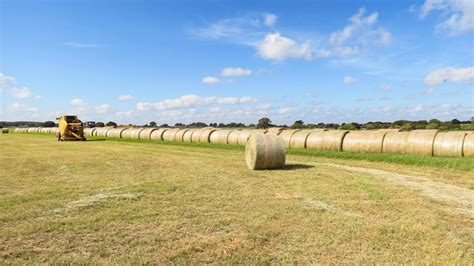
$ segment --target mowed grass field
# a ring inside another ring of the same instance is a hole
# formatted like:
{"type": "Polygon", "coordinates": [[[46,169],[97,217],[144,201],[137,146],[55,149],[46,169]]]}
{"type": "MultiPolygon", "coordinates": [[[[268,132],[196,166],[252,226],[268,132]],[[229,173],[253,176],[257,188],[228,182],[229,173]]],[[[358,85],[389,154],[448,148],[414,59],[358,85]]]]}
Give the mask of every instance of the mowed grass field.
{"type": "Polygon", "coordinates": [[[461,167],[444,167],[437,164],[418,165],[302,155],[296,151],[289,151],[286,169],[270,171],[253,171],[246,169],[243,149],[204,145],[172,145],[168,143],[132,142],[94,139],[86,142],[57,142],[52,135],[0,134],[0,263],[38,263],[45,262],[68,263],[221,263],[263,264],[268,263],[352,263],[471,264],[474,260],[474,175],[471,158],[456,164],[461,167]]]}

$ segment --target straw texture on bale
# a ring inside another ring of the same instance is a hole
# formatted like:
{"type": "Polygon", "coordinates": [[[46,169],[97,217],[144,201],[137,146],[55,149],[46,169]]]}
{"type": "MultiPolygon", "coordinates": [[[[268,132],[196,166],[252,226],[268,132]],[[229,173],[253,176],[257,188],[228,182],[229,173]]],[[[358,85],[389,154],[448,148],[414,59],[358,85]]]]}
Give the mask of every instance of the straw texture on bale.
{"type": "Polygon", "coordinates": [[[139,139],[144,140],[150,140],[151,136],[151,133],[159,128],[144,128],[139,134],[139,139]]]}
{"type": "Polygon", "coordinates": [[[285,146],[282,138],[274,134],[265,134],[257,133],[251,135],[246,145],[245,150],[245,157],[248,168],[254,170],[274,169],[283,168],[285,164],[286,155],[285,146]]]}
{"type": "Polygon", "coordinates": [[[344,139],[342,149],[343,151],[358,152],[367,152],[382,153],[382,148],[383,142],[386,132],[376,131],[352,131],[347,134],[344,139]]]}
{"type": "Polygon", "coordinates": [[[103,127],[105,128],[95,128],[97,129],[93,132],[94,136],[105,137],[106,137],[108,131],[112,129],[111,128],[107,128],[103,127]]]}
{"type": "Polygon", "coordinates": [[[126,128],[113,128],[107,132],[106,135],[107,138],[122,138],[122,132],[126,130],[126,128]]]}
{"type": "Polygon", "coordinates": [[[463,155],[466,157],[470,157],[474,156],[474,134],[467,134],[465,137],[463,147],[463,155]]]}
{"type": "Polygon", "coordinates": [[[60,128],[56,127],[51,129],[51,133],[55,134],[58,133],[59,133],[59,129],[60,128]]]}
{"type": "Polygon", "coordinates": [[[131,139],[139,139],[140,132],[145,129],[143,128],[134,128],[132,129],[131,129],[129,137],[131,139]]]}
{"type": "Polygon", "coordinates": [[[252,131],[248,130],[242,130],[238,136],[237,143],[237,145],[242,146],[246,145],[249,138],[252,134],[252,131]]]}
{"type": "Polygon", "coordinates": [[[8,134],[9,132],[9,128],[2,128],[2,134],[8,134]]]}
{"type": "Polygon", "coordinates": [[[278,127],[270,127],[272,128],[268,128],[266,133],[270,133],[278,135],[283,129],[284,128],[278,127]]]}
{"type": "Polygon", "coordinates": [[[47,131],[51,130],[48,128],[40,128],[39,132],[45,134],[50,133],[47,131]]]}
{"type": "Polygon", "coordinates": [[[229,134],[227,140],[227,144],[236,145],[238,144],[238,140],[239,136],[242,131],[243,130],[235,130],[230,133],[229,134]]]}
{"type": "Polygon", "coordinates": [[[210,140],[211,143],[220,144],[228,144],[228,142],[227,141],[230,134],[233,130],[217,130],[211,133],[210,140]]]}
{"type": "Polygon", "coordinates": [[[167,130],[166,130],[163,135],[163,140],[166,141],[174,141],[177,133],[180,129],[178,128],[171,128],[167,130]]]}
{"type": "Polygon", "coordinates": [[[193,133],[191,137],[191,142],[200,142],[201,131],[202,132],[206,129],[204,128],[198,128],[200,129],[196,129],[193,133]]]}
{"type": "Polygon", "coordinates": [[[152,140],[157,140],[161,141],[163,140],[163,136],[164,132],[165,132],[169,129],[167,128],[160,128],[156,130],[151,133],[150,138],[152,140]]]}
{"type": "Polygon", "coordinates": [[[130,138],[130,134],[132,129],[131,128],[127,128],[121,132],[121,138],[124,139],[128,139],[130,138]]]}
{"type": "Polygon", "coordinates": [[[410,132],[387,132],[384,139],[383,143],[382,152],[385,153],[406,153],[407,149],[407,143],[410,132]]]}
{"type": "Polygon", "coordinates": [[[391,132],[399,132],[402,130],[398,129],[392,129],[388,128],[390,129],[379,129],[376,131],[383,132],[388,132],[386,133],[391,132]]]}
{"type": "Polygon", "coordinates": [[[201,131],[199,137],[199,142],[202,143],[209,143],[210,141],[210,137],[213,132],[217,130],[214,128],[206,128],[201,131]]]}
{"type": "Polygon", "coordinates": [[[297,132],[301,130],[297,129],[287,129],[287,130],[280,131],[282,132],[277,136],[280,136],[282,138],[286,148],[289,148],[291,139],[291,137],[297,132]]]}
{"type": "Polygon", "coordinates": [[[434,147],[433,152],[434,156],[458,157],[463,157],[463,146],[465,138],[467,134],[466,132],[454,131],[450,132],[439,132],[436,136],[434,142],[434,147]]]}
{"type": "MultiPolygon", "coordinates": [[[[83,131],[84,135],[87,136],[93,136],[93,132],[95,131],[95,128],[84,128],[83,131]]],[[[53,132],[53,130],[50,131],[53,132]]]]}
{"type": "Polygon", "coordinates": [[[178,129],[180,130],[176,133],[174,141],[179,142],[183,142],[184,136],[187,131],[189,131],[189,129],[178,129]]]}
{"type": "Polygon", "coordinates": [[[292,148],[306,148],[306,142],[309,135],[311,134],[312,130],[300,130],[302,131],[295,132],[291,137],[289,147],[292,148]]]}
{"type": "Polygon", "coordinates": [[[407,141],[407,153],[410,154],[424,155],[429,156],[433,156],[434,141],[437,134],[438,134],[438,130],[415,130],[410,132],[407,141]]]}
{"type": "Polygon", "coordinates": [[[190,129],[184,133],[183,138],[183,142],[192,142],[192,138],[193,134],[198,130],[196,129],[190,129]]]}

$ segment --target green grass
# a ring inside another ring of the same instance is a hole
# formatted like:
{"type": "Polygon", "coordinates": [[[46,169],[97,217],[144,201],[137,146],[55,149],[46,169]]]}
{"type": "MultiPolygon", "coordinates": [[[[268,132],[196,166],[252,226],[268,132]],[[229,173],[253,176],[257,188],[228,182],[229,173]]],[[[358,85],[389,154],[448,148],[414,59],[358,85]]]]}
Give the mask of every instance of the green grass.
{"type": "MultiPolygon", "coordinates": [[[[360,160],[372,162],[380,162],[393,163],[405,165],[425,166],[449,169],[455,169],[465,171],[474,171],[474,157],[434,157],[417,155],[403,154],[371,153],[359,153],[349,152],[329,151],[306,149],[288,149],[287,154],[339,159],[354,160],[360,160]]],[[[218,144],[202,143],[174,142],[147,140],[124,139],[114,138],[108,138],[107,141],[117,141],[139,143],[153,143],[163,145],[169,145],[191,147],[201,147],[221,149],[232,150],[244,150],[244,146],[218,144]]],[[[89,140],[102,140],[105,138],[97,137],[88,137],[89,140]]]]}
{"type": "Polygon", "coordinates": [[[424,195],[418,190],[373,174],[355,171],[337,165],[364,167],[368,169],[391,169],[422,176],[429,181],[442,177],[435,185],[449,184],[460,188],[473,186],[473,173],[455,169],[441,170],[435,167],[394,164],[288,154],[291,165],[279,171],[253,171],[246,169],[242,147],[212,145],[122,141],[103,141],[93,138],[85,142],[57,142],[51,135],[9,134],[0,138],[0,197],[0,264],[278,264],[470,264],[474,258],[474,236],[472,232],[472,217],[458,210],[463,206],[424,195]]]}

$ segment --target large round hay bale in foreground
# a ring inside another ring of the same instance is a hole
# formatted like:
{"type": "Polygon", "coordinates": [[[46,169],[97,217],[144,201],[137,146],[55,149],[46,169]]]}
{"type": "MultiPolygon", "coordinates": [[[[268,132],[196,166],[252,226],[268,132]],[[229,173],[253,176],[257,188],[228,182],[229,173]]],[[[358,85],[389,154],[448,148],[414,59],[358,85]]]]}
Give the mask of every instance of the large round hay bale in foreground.
{"type": "Polygon", "coordinates": [[[216,144],[228,144],[228,138],[231,132],[233,132],[233,130],[217,130],[213,132],[212,133],[210,137],[210,142],[216,144]]]}
{"type": "Polygon", "coordinates": [[[188,131],[190,130],[188,129],[182,129],[184,128],[180,129],[179,130],[176,134],[174,140],[174,141],[179,142],[183,142],[184,136],[184,134],[188,131]]]}
{"type": "Polygon", "coordinates": [[[359,152],[363,152],[382,153],[382,148],[383,142],[386,132],[376,131],[353,131],[348,133],[343,140],[342,151],[359,152]]]}
{"type": "Polygon", "coordinates": [[[150,140],[151,138],[151,133],[159,128],[144,128],[139,134],[139,139],[142,140],[150,140]]]}
{"type": "Polygon", "coordinates": [[[160,128],[156,130],[151,133],[150,138],[152,140],[156,140],[161,141],[163,140],[163,136],[164,132],[165,132],[169,129],[167,128],[160,128]]]}
{"type": "Polygon", "coordinates": [[[276,135],[272,134],[265,134],[258,133],[254,134],[251,134],[250,138],[249,138],[245,148],[245,157],[247,165],[250,169],[255,170],[274,169],[283,168],[285,163],[286,156],[285,145],[282,138],[276,135]]]}
{"type": "Polygon", "coordinates": [[[467,134],[465,137],[463,147],[463,156],[467,157],[471,157],[474,156],[474,134],[467,134]]]}
{"type": "Polygon", "coordinates": [[[9,128],[2,128],[2,134],[8,134],[9,132],[9,128]]]}
{"type": "MultiPolygon", "coordinates": [[[[300,130],[302,131],[295,132],[291,137],[289,147],[292,148],[306,148],[306,144],[308,136],[314,131],[312,130],[300,130]]],[[[321,130],[316,130],[317,132],[321,132],[321,130]]]]}
{"type": "MultiPolygon", "coordinates": [[[[95,131],[95,128],[84,128],[83,130],[84,136],[93,136],[93,132],[95,131]]],[[[53,132],[53,129],[50,131],[53,132]]]]}
{"type": "Polygon", "coordinates": [[[229,134],[227,140],[227,144],[236,145],[238,144],[238,140],[239,136],[242,131],[243,130],[235,130],[230,133],[229,134]]]}
{"type": "Polygon", "coordinates": [[[174,141],[177,133],[180,129],[178,128],[170,128],[164,132],[163,137],[162,137],[164,141],[174,141]]]}
{"type": "Polygon", "coordinates": [[[415,130],[410,132],[407,141],[407,153],[410,154],[424,155],[429,156],[433,156],[433,152],[434,142],[435,138],[438,133],[438,130],[415,130]]]}
{"type": "Polygon", "coordinates": [[[301,130],[297,129],[287,129],[287,130],[280,131],[282,132],[277,136],[280,136],[283,140],[286,148],[289,148],[290,146],[291,137],[297,132],[301,130]]]}
{"type": "Polygon", "coordinates": [[[344,130],[331,130],[327,131],[315,131],[311,132],[306,141],[306,148],[311,149],[325,150],[342,151],[342,147],[344,136],[350,131],[344,130]]]}
{"type": "Polygon", "coordinates": [[[466,132],[456,131],[452,131],[450,132],[439,132],[436,136],[434,142],[433,156],[459,157],[463,157],[463,146],[465,138],[467,134],[466,132]]]}
{"type": "Polygon", "coordinates": [[[106,135],[107,138],[122,138],[122,133],[127,129],[125,128],[113,128],[107,132],[106,135]]]}
{"type": "Polygon", "coordinates": [[[406,153],[408,136],[409,136],[410,132],[387,132],[384,139],[383,143],[382,152],[385,153],[406,153]]]}

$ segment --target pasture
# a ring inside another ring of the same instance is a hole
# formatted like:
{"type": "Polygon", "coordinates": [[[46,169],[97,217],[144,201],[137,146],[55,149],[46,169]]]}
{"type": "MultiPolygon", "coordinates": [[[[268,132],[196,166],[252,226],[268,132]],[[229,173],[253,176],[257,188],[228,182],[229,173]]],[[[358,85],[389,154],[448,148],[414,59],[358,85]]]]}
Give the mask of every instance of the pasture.
{"type": "Polygon", "coordinates": [[[7,263],[156,263],[232,263],[251,264],[274,263],[321,263],[328,264],[351,263],[470,264],[474,259],[474,163],[472,158],[442,158],[398,155],[315,152],[289,149],[284,170],[251,171],[246,168],[243,147],[205,144],[107,140],[91,137],[87,142],[56,142],[53,135],[9,134],[0,136],[0,263],[7,263]]]}

